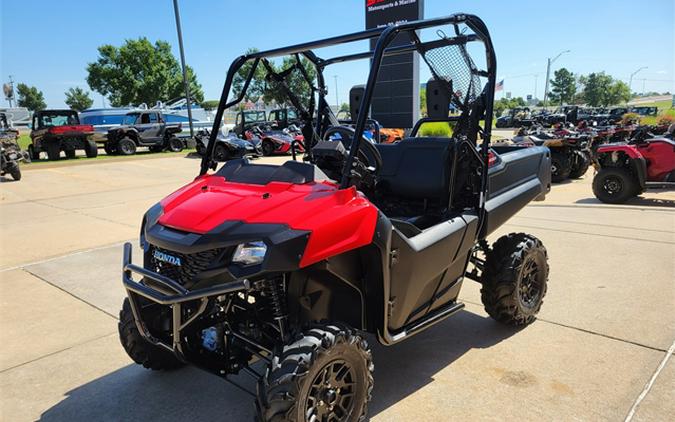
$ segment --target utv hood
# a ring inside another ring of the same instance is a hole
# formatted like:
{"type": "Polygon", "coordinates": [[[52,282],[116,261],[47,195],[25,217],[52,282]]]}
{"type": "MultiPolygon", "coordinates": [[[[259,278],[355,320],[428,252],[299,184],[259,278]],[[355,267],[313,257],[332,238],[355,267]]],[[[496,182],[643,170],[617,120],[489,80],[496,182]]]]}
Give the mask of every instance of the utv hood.
{"type": "Polygon", "coordinates": [[[275,181],[264,184],[253,184],[232,182],[217,174],[200,177],[161,201],[162,214],[158,221],[160,225],[183,232],[206,235],[226,222],[239,222],[245,224],[280,224],[294,230],[309,231],[309,240],[300,265],[305,266],[337,254],[369,244],[372,240],[378,213],[377,208],[353,188],[339,189],[331,182],[292,183],[275,181]]]}

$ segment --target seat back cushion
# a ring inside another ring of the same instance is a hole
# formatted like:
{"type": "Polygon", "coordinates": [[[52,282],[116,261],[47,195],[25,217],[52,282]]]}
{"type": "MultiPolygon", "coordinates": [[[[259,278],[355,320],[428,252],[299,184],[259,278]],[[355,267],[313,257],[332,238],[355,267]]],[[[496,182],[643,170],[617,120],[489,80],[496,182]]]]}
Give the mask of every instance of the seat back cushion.
{"type": "Polygon", "coordinates": [[[378,187],[388,194],[404,198],[415,199],[444,199],[449,195],[450,173],[450,157],[454,144],[454,140],[447,138],[425,138],[407,138],[393,144],[375,144],[382,157],[383,164],[378,176],[378,187]]]}

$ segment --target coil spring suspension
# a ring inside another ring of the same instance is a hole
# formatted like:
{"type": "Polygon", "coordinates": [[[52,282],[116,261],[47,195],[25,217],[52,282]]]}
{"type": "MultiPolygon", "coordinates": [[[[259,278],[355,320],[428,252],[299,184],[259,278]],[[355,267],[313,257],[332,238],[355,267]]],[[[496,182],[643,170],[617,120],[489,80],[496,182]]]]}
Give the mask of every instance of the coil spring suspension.
{"type": "Polygon", "coordinates": [[[285,285],[283,276],[275,279],[264,280],[261,286],[262,295],[267,299],[267,303],[271,311],[273,318],[277,321],[282,339],[286,339],[286,331],[287,310],[285,285]]]}

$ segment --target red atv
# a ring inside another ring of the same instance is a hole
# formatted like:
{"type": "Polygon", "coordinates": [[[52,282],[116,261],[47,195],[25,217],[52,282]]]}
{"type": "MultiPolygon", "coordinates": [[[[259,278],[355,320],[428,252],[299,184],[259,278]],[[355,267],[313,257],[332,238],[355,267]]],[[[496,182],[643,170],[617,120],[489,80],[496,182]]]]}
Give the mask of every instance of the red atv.
{"type": "MultiPolygon", "coordinates": [[[[119,332],[122,345],[135,362],[151,369],[172,369],[190,363],[235,384],[232,375],[244,373],[254,378],[257,388],[236,384],[256,398],[257,421],[365,421],[373,387],[373,359],[366,332],[386,346],[404,341],[463,309],[457,295],[466,277],[480,282],[483,305],[490,316],[507,325],[524,326],[534,321],[547,291],[548,263],[546,250],[539,239],[521,232],[502,236],[490,247],[485,239],[533,199],[542,198],[550,188],[550,153],[546,147],[490,147],[497,58],[485,23],[473,15],[460,14],[441,18],[409,22],[239,57],[230,66],[199,177],[152,207],[142,219],[140,241],[143,251],[143,267],[131,263],[131,244],[125,244],[122,279],[128,295],[120,312],[119,332]],[[238,106],[260,65],[266,69],[265,80],[287,96],[302,117],[307,150],[303,162],[289,160],[282,165],[253,164],[244,159],[230,160],[218,168],[213,156],[216,137],[225,110],[238,106]],[[409,137],[392,144],[374,144],[363,136],[383,57],[408,51],[421,53],[443,95],[427,97],[430,117],[419,121],[409,137]],[[362,59],[371,65],[355,128],[340,125],[329,107],[323,69],[333,63],[362,59]],[[415,137],[421,122],[453,122],[453,137],[415,137]],[[234,78],[241,69],[250,69],[240,97],[227,100],[234,78]],[[326,52],[325,47],[347,44],[357,49],[344,56],[319,58],[314,51],[326,52]],[[301,82],[317,97],[303,103],[293,92],[301,82]],[[278,72],[267,61],[281,56],[293,66],[278,72]],[[360,52],[369,39],[377,40],[374,51],[360,52]],[[486,52],[476,66],[468,51],[486,52]],[[450,101],[462,114],[449,116],[450,101]],[[395,39],[411,40],[409,44],[391,46],[395,39]],[[317,78],[310,78],[306,66],[314,66],[317,78]]],[[[440,330],[437,335],[454,335],[440,330]]]]}
{"type": "Polygon", "coordinates": [[[675,143],[672,139],[672,133],[662,137],[651,137],[642,131],[636,131],[629,143],[617,143],[601,145],[597,151],[597,160],[595,165],[598,171],[593,180],[593,192],[598,199],[606,203],[623,203],[634,197],[639,195],[649,188],[675,187],[675,143]]]}

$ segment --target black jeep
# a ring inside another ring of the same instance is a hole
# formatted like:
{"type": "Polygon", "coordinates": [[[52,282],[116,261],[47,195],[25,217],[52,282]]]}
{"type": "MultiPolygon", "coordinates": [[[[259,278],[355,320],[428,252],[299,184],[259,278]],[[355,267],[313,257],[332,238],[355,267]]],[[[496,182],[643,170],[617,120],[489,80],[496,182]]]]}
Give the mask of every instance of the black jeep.
{"type": "Polygon", "coordinates": [[[175,135],[183,130],[180,123],[170,124],[166,122],[161,112],[153,111],[139,111],[128,113],[124,118],[121,126],[109,130],[104,148],[107,154],[112,155],[116,154],[127,155],[135,154],[137,147],[149,147],[151,152],[160,152],[167,149],[173,152],[179,152],[183,150],[185,143],[175,135]]]}

